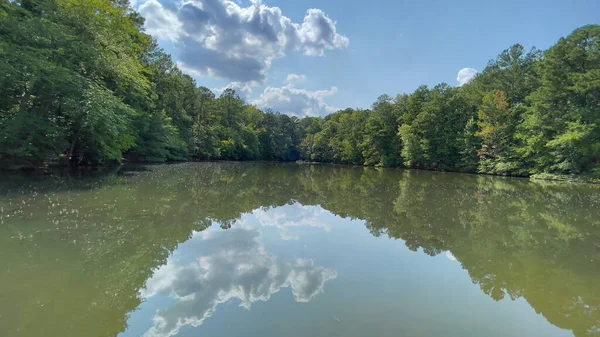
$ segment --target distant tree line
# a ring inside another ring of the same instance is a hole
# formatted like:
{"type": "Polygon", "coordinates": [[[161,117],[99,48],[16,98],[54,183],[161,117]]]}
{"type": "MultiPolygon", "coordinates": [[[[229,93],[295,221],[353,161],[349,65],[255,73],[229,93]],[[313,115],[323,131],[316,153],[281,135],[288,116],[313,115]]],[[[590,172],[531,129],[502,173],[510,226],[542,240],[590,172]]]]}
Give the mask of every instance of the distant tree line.
{"type": "Polygon", "coordinates": [[[301,119],[270,111],[262,111],[244,101],[230,88],[217,97],[209,88],[198,87],[194,79],[182,73],[171,59],[143,29],[143,18],[130,8],[127,0],[1,0],[0,5],[0,127],[0,166],[4,168],[38,167],[47,164],[93,165],[124,160],[155,162],[214,159],[237,160],[313,161],[363,165],[402,167],[526,176],[539,174],[600,176],[600,25],[589,25],[578,29],[546,51],[528,50],[517,44],[504,51],[470,82],[462,87],[452,87],[443,83],[431,88],[422,85],[414,93],[379,97],[370,109],[345,109],[322,118],[308,117],[301,119]]]}

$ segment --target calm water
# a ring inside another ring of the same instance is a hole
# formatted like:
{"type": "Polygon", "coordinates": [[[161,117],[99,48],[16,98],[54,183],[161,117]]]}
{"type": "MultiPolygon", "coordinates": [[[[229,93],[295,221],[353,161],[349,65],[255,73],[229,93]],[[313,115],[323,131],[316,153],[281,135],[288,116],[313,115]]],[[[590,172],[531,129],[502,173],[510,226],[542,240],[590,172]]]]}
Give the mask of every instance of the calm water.
{"type": "Polygon", "coordinates": [[[35,337],[234,336],[600,336],[600,190],[597,186],[532,183],[524,180],[441,173],[287,164],[215,163],[190,163],[148,167],[92,176],[55,175],[44,178],[3,177],[0,187],[0,336],[35,337]]]}

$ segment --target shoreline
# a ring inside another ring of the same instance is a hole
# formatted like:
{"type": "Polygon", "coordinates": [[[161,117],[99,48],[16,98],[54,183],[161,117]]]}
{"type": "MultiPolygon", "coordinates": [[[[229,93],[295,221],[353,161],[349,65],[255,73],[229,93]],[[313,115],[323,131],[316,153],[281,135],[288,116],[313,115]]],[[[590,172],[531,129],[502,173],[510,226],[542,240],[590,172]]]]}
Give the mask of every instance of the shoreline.
{"type": "Polygon", "coordinates": [[[33,167],[10,169],[0,168],[0,174],[21,174],[44,175],[59,171],[74,173],[72,172],[88,173],[104,171],[117,170],[130,166],[175,165],[173,164],[188,163],[223,162],[238,163],[260,163],[283,164],[290,164],[311,166],[322,165],[336,166],[352,168],[395,169],[415,171],[463,174],[481,176],[486,176],[512,178],[528,180],[534,182],[547,182],[566,183],[589,184],[596,185],[600,184],[600,178],[587,176],[573,175],[563,175],[547,173],[540,173],[527,176],[521,175],[506,175],[464,171],[454,170],[443,170],[390,166],[361,165],[340,163],[308,161],[299,160],[293,161],[279,161],[257,160],[240,161],[230,160],[207,159],[207,160],[172,161],[158,162],[132,162],[114,163],[103,165],[93,165],[67,166],[56,164],[49,164],[39,167],[33,167]]]}

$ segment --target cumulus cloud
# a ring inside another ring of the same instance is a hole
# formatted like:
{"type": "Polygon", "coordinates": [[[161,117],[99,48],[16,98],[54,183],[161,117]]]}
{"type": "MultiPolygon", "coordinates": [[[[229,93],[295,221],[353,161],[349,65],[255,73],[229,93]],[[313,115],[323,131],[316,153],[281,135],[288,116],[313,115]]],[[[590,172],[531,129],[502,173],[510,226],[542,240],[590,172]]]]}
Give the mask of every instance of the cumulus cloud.
{"type": "Polygon", "coordinates": [[[268,108],[290,115],[299,117],[310,116],[323,116],[338,110],[338,109],[327,104],[324,99],[337,93],[338,91],[337,87],[332,87],[328,90],[311,91],[303,89],[299,89],[295,87],[295,83],[306,78],[302,75],[290,74],[286,80],[286,84],[282,87],[267,87],[257,100],[255,100],[251,103],[261,109],[268,108]]]}
{"type": "Polygon", "coordinates": [[[180,61],[186,69],[191,69],[199,74],[217,77],[222,77],[242,82],[262,83],[273,60],[285,56],[286,52],[295,51],[308,55],[324,55],[326,50],[346,48],[350,40],[336,31],[336,23],[320,9],[308,9],[302,23],[295,23],[281,12],[281,8],[264,5],[260,0],[255,0],[246,8],[231,0],[189,0],[176,4],[164,4],[156,0],[148,0],[139,7],[139,11],[146,19],[145,27],[147,32],[160,39],[173,41],[178,52],[180,61]]]}
{"type": "Polygon", "coordinates": [[[138,11],[141,14],[145,17],[145,28],[147,33],[164,40],[175,40],[180,36],[180,32],[182,28],[179,20],[177,14],[165,7],[156,0],[149,0],[140,5],[138,11]]]}
{"type": "Polygon", "coordinates": [[[231,89],[235,90],[236,94],[240,96],[241,99],[247,100],[251,94],[252,93],[252,89],[250,85],[244,83],[238,82],[234,82],[230,83],[224,87],[220,88],[214,88],[213,91],[218,95],[219,95],[224,91],[227,89],[231,89]]]}
{"type": "Polygon", "coordinates": [[[477,73],[477,69],[470,68],[466,68],[460,69],[457,75],[457,79],[459,86],[461,86],[467,83],[475,77],[477,73]]]}
{"type": "Polygon", "coordinates": [[[275,227],[279,229],[282,240],[296,240],[299,238],[289,232],[294,228],[304,226],[320,228],[327,232],[331,230],[330,226],[321,216],[329,213],[323,209],[315,206],[305,206],[298,203],[272,209],[258,209],[252,212],[252,215],[259,221],[260,225],[265,226],[275,227]]]}
{"type": "Polygon", "coordinates": [[[306,76],[301,74],[289,74],[286,79],[286,84],[295,84],[299,82],[304,81],[306,78],[306,76]]]}
{"type": "Polygon", "coordinates": [[[172,296],[175,302],[169,307],[158,310],[153,318],[153,326],[145,333],[145,337],[164,337],[176,335],[181,328],[188,325],[198,327],[215,312],[219,304],[235,299],[240,300],[240,306],[249,309],[254,302],[270,300],[271,295],[286,287],[290,287],[295,300],[299,302],[307,302],[322,291],[326,282],[337,277],[336,270],[316,266],[312,260],[298,260],[291,262],[284,262],[267,252],[259,240],[260,232],[255,228],[241,226],[226,231],[211,229],[194,235],[191,243],[199,250],[197,259],[190,263],[180,264],[176,261],[172,260],[155,272],[152,278],[148,280],[144,289],[140,291],[142,297],[147,298],[154,296],[172,296]]]}

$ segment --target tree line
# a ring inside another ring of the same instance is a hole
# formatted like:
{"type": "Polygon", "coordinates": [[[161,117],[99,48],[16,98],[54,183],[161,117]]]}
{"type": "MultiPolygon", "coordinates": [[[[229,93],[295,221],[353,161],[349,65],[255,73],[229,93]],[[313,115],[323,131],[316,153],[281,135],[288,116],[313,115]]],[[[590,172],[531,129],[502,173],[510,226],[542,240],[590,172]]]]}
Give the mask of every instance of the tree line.
{"type": "Polygon", "coordinates": [[[173,61],[143,29],[144,18],[131,9],[127,0],[3,0],[0,4],[0,111],[0,166],[4,168],[38,167],[49,164],[91,165],[123,161],[157,162],[213,159],[236,160],[312,161],[375,166],[402,167],[509,175],[573,175],[600,176],[600,25],[590,25],[579,28],[546,51],[515,45],[505,50],[471,81],[460,88],[443,83],[433,87],[421,86],[413,93],[379,97],[370,109],[345,109],[322,118],[308,117],[300,119],[271,111],[262,111],[244,101],[231,89],[224,90],[219,97],[180,70],[173,61]]]}

